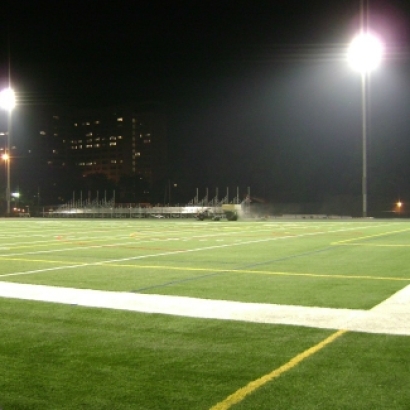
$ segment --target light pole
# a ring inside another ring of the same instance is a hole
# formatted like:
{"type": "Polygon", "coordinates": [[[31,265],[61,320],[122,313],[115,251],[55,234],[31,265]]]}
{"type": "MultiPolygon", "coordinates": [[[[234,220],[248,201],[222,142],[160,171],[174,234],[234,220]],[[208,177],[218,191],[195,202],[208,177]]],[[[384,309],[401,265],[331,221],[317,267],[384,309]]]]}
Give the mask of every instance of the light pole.
{"type": "Polygon", "coordinates": [[[10,203],[11,199],[10,180],[10,166],[11,156],[10,152],[11,144],[11,113],[15,106],[15,93],[11,88],[7,88],[0,92],[0,107],[8,112],[8,124],[7,145],[5,154],[3,158],[6,162],[6,176],[7,180],[6,185],[6,196],[7,206],[6,215],[10,217],[10,203]]]}
{"type": "Polygon", "coordinates": [[[348,60],[353,69],[360,72],[361,76],[361,94],[362,116],[362,216],[367,218],[367,97],[367,83],[370,72],[376,68],[380,64],[383,52],[383,46],[379,39],[374,35],[363,29],[353,40],[348,49],[348,60]]]}

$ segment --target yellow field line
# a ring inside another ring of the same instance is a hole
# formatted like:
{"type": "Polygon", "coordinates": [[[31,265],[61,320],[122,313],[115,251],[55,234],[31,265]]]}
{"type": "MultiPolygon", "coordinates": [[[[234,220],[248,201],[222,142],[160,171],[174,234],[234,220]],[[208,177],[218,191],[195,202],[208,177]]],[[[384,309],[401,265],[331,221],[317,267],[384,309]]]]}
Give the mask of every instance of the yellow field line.
{"type": "Polygon", "coordinates": [[[355,279],[378,280],[406,281],[410,281],[410,278],[389,277],[371,276],[357,276],[353,275],[329,274],[297,273],[293,272],[267,271],[248,270],[226,269],[197,268],[189,267],[177,267],[154,265],[140,265],[120,264],[108,263],[104,265],[107,266],[126,267],[140,269],[159,269],[168,270],[189,271],[210,272],[237,273],[254,274],[269,275],[288,276],[319,277],[345,279],[355,279]]]}
{"type": "MultiPolygon", "coordinates": [[[[270,271],[249,270],[227,269],[198,268],[190,267],[160,266],[162,265],[136,265],[112,263],[106,263],[103,265],[97,265],[101,267],[105,266],[108,267],[120,267],[138,269],[157,269],[168,270],[185,271],[210,272],[235,273],[268,275],[287,276],[315,277],[320,278],[345,279],[349,279],[397,281],[410,281],[410,278],[390,277],[355,275],[329,274],[299,273],[292,272],[270,271]]],[[[4,256],[0,256],[0,260],[5,260],[27,262],[47,263],[71,265],[81,265],[81,262],[59,261],[38,259],[12,258],[4,256]]],[[[88,263],[84,263],[84,266],[88,266],[88,263]]]]}
{"type": "Polygon", "coordinates": [[[49,263],[59,264],[72,265],[78,265],[78,263],[67,261],[44,260],[42,259],[35,259],[15,258],[9,258],[11,257],[0,256],[0,260],[14,261],[29,262],[49,263]]]}
{"type": "Polygon", "coordinates": [[[353,238],[335,242],[332,243],[332,245],[336,245],[341,244],[348,242],[358,241],[367,239],[390,235],[390,234],[399,233],[410,231],[410,229],[405,229],[403,230],[393,231],[377,234],[365,236],[353,238]]]}
{"type": "Polygon", "coordinates": [[[226,410],[240,402],[246,397],[262,386],[276,378],[277,378],[287,371],[292,369],[304,360],[316,353],[348,331],[344,330],[339,330],[330,336],[314,346],[297,355],[285,364],[271,372],[249,383],[232,394],[222,401],[213,406],[210,410],[226,410]]]}
{"type": "Polygon", "coordinates": [[[79,239],[71,239],[67,240],[62,237],[61,239],[56,238],[48,242],[39,244],[40,243],[35,243],[28,245],[16,245],[18,246],[10,245],[9,248],[10,250],[19,249],[38,247],[42,247],[57,246],[69,244],[78,244],[107,241],[112,241],[112,238],[107,237],[99,239],[83,239],[85,240],[79,239]]]}
{"type": "Polygon", "coordinates": [[[332,245],[347,246],[358,246],[377,247],[410,247],[410,244],[384,244],[364,243],[354,243],[350,244],[336,243],[332,243],[332,245]]]}

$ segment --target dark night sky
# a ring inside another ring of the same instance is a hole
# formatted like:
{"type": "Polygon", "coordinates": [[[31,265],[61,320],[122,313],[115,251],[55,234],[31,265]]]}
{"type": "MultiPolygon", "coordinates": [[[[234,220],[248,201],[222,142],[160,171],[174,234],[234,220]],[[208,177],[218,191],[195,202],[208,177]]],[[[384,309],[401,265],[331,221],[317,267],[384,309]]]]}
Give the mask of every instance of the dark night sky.
{"type": "MultiPolygon", "coordinates": [[[[225,190],[226,186],[250,186],[254,194],[276,200],[316,200],[327,194],[361,194],[361,136],[360,77],[347,66],[344,53],[348,43],[358,29],[359,1],[282,1],[238,0],[144,1],[132,0],[112,2],[92,1],[12,1],[8,11],[4,10],[1,41],[0,79],[6,82],[9,38],[12,81],[25,110],[45,103],[88,105],[133,101],[154,100],[164,102],[168,110],[171,159],[170,177],[189,190],[195,187],[225,190]]],[[[372,23],[386,42],[387,55],[381,67],[372,74],[370,100],[369,171],[370,195],[399,193],[404,197],[410,193],[410,54],[410,5],[404,0],[374,0],[369,2],[372,23]]]]}

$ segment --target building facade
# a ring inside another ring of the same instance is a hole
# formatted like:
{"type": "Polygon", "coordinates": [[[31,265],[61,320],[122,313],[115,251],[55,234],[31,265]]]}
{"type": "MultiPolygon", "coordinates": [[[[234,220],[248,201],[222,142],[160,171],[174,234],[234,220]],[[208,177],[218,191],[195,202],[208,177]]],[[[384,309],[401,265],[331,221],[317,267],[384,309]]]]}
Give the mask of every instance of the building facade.
{"type": "Polygon", "coordinates": [[[127,197],[127,191],[137,190],[141,199],[146,200],[152,199],[154,191],[160,189],[167,174],[167,141],[166,118],[165,114],[155,107],[138,107],[122,106],[100,109],[78,110],[57,110],[42,121],[39,131],[39,152],[41,152],[41,159],[50,173],[56,173],[66,170],[77,174],[84,178],[96,175],[105,176],[108,181],[116,186],[122,186],[123,194],[127,197]]]}

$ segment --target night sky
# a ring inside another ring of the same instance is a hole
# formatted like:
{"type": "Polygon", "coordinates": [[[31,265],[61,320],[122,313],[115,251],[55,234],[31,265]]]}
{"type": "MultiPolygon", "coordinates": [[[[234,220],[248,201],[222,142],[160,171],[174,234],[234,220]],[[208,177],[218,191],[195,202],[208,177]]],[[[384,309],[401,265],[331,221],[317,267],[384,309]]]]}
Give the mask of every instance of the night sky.
{"type": "MultiPolygon", "coordinates": [[[[360,75],[351,70],[345,59],[347,45],[359,28],[360,1],[262,1],[258,0],[124,1],[21,1],[12,1],[7,9],[2,6],[0,82],[6,84],[9,60],[12,79],[22,109],[28,110],[46,103],[86,106],[144,101],[157,101],[163,103],[169,118],[170,169],[169,178],[179,184],[182,193],[193,196],[195,188],[225,191],[226,187],[250,187],[253,195],[275,201],[319,201],[329,195],[361,195],[362,160],[360,75]]],[[[369,102],[369,135],[368,148],[369,196],[410,198],[410,3],[404,0],[374,0],[369,2],[371,25],[385,41],[386,55],[382,65],[371,76],[369,102]]]]}

